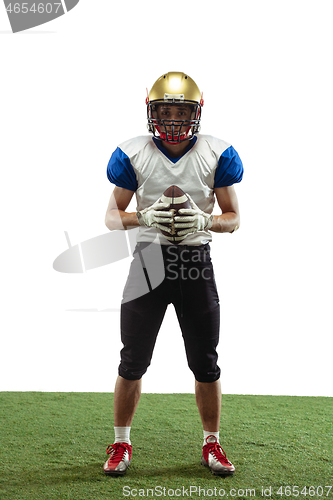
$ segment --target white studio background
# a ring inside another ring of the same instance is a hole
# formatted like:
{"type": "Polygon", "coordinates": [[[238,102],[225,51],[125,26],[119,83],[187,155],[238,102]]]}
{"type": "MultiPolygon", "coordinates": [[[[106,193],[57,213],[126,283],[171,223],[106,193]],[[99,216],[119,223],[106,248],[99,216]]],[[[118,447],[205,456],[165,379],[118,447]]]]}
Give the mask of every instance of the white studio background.
{"type": "MultiPolygon", "coordinates": [[[[119,307],[130,259],[81,274],[60,274],[52,269],[53,260],[68,247],[63,231],[68,231],[72,245],[108,231],[103,222],[112,187],[106,176],[106,166],[112,152],[121,141],[146,132],[145,90],[165,71],[184,71],[190,75],[204,92],[202,132],[230,141],[242,157],[245,169],[244,181],[237,187],[242,217],[241,229],[235,234],[213,235],[212,251],[222,308],[221,342],[219,348],[223,393],[333,396],[331,368],[332,338],[332,245],[331,228],[332,206],[332,89],[331,52],[333,44],[331,1],[248,1],[197,2],[165,12],[164,3],[126,1],[120,2],[81,0],[77,7],[64,16],[36,29],[12,35],[4,8],[0,7],[1,87],[1,280],[2,296],[0,390],[45,391],[113,391],[119,359],[119,307]],[[95,309],[79,312],[70,309],[95,309]]],[[[181,336],[174,311],[170,307],[160,332],[152,364],[143,380],[143,392],[194,392],[193,378],[187,367],[181,336]]]]}

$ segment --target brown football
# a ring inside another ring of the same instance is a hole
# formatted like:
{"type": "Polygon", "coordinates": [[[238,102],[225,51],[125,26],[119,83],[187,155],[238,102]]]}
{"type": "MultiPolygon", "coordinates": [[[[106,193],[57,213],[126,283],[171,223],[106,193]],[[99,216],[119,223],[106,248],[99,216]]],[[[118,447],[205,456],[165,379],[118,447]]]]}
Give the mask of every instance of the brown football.
{"type": "MultiPolygon", "coordinates": [[[[166,210],[174,210],[174,215],[178,215],[178,210],[183,208],[187,208],[191,209],[192,207],[189,199],[185,192],[177,186],[173,185],[164,191],[164,192],[160,200],[162,202],[170,203],[170,207],[166,210]]],[[[187,236],[178,236],[177,231],[173,223],[168,225],[171,229],[171,233],[161,230],[162,234],[173,244],[178,244],[187,236]]]]}

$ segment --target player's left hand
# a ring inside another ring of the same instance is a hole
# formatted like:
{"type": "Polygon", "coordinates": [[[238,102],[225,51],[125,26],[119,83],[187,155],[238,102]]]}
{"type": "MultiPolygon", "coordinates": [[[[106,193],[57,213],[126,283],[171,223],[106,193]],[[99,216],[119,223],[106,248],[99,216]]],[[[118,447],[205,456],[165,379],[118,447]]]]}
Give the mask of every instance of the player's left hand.
{"type": "Polygon", "coordinates": [[[204,212],[197,206],[188,193],[186,193],[189,199],[193,209],[179,209],[178,212],[180,215],[174,217],[175,223],[174,227],[177,229],[182,229],[181,231],[177,231],[178,235],[181,236],[191,234],[206,229],[206,230],[211,228],[213,223],[213,215],[204,212]]]}

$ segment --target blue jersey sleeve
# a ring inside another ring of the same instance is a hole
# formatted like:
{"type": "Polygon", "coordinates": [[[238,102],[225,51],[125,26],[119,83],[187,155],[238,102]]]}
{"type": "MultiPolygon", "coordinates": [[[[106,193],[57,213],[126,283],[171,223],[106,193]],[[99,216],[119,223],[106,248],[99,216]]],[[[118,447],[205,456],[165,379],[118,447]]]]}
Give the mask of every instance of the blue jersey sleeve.
{"type": "Polygon", "coordinates": [[[241,181],[243,177],[243,165],[241,160],[238,154],[234,148],[231,146],[225,150],[220,157],[217,168],[215,173],[214,188],[230,186],[241,181]]]}
{"type": "Polygon", "coordinates": [[[110,182],[120,187],[133,191],[137,190],[138,185],[135,173],[130,161],[127,155],[118,147],[114,152],[111,157],[107,167],[107,176],[110,182]]]}

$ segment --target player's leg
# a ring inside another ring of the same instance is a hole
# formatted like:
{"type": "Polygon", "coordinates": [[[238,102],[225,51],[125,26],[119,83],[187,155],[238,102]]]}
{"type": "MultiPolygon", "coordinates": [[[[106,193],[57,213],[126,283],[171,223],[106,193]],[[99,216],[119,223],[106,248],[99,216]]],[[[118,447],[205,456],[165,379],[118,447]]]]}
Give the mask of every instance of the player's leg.
{"type": "MultiPolygon", "coordinates": [[[[168,304],[167,295],[164,291],[163,283],[159,287],[130,301],[123,300],[121,307],[121,338],[123,345],[114,396],[114,414],[115,440],[114,444],[108,447],[107,451],[110,457],[104,465],[104,472],[108,475],[115,475],[124,474],[131,462],[132,450],[130,438],[131,425],[141,394],[141,379],[150,364],[157,336],[168,304]]],[[[123,296],[137,286],[138,266],[136,261],[132,266],[123,296]]]]}
{"type": "Polygon", "coordinates": [[[145,263],[149,259],[149,269],[157,274],[161,274],[154,268],[163,264],[163,258],[160,263],[158,258],[161,253],[159,245],[144,245],[138,244],[135,252],[127,282],[124,290],[121,308],[121,338],[123,345],[121,352],[121,361],[119,367],[119,374],[116,384],[114,398],[114,410],[115,426],[130,426],[141,395],[141,379],[150,364],[156,340],[168,303],[163,283],[148,293],[146,278],[143,271],[140,253],[144,249],[145,263]]]}
{"type": "Polygon", "coordinates": [[[226,457],[224,452],[219,443],[219,429],[220,423],[221,401],[220,370],[217,364],[217,347],[219,340],[220,314],[219,300],[215,282],[213,269],[209,254],[209,248],[205,247],[199,261],[193,249],[193,257],[188,256],[187,270],[183,273],[187,278],[181,282],[182,290],[182,298],[174,304],[182,331],[188,364],[196,379],[196,400],[204,431],[204,443],[202,461],[202,465],[208,465],[214,474],[228,474],[233,473],[235,469],[226,457]]]}
{"type": "Polygon", "coordinates": [[[141,379],[137,380],[127,380],[120,376],[118,376],[115,387],[114,396],[114,427],[130,427],[141,395],[141,379]]]}
{"type": "Polygon", "coordinates": [[[203,426],[203,429],[211,431],[215,433],[219,432],[221,407],[221,389],[220,378],[214,382],[199,382],[195,379],[195,390],[196,402],[203,426]]]}
{"type": "Polygon", "coordinates": [[[121,475],[125,473],[131,461],[132,453],[132,447],[130,437],[131,424],[141,395],[141,380],[127,380],[120,376],[118,376],[115,387],[114,396],[114,424],[115,436],[114,443],[107,448],[107,452],[110,456],[104,465],[103,469],[106,475],[121,475]]]}
{"type": "MultiPolygon", "coordinates": [[[[233,474],[235,469],[232,463],[227,459],[226,455],[219,442],[220,435],[219,431],[220,427],[221,399],[220,370],[217,364],[217,355],[216,350],[218,338],[209,338],[208,331],[202,328],[202,336],[183,334],[187,357],[189,366],[195,376],[195,389],[196,401],[203,427],[203,438],[204,436],[203,451],[201,461],[202,465],[208,466],[213,474],[222,475],[233,474]]],[[[196,332],[195,328],[193,324],[193,331],[196,332]]]]}
{"type": "Polygon", "coordinates": [[[132,454],[132,447],[130,439],[131,424],[141,395],[141,380],[150,363],[157,335],[164,316],[167,304],[152,302],[146,297],[141,297],[133,301],[122,305],[121,316],[121,338],[124,346],[121,352],[121,360],[118,371],[119,375],[116,382],[114,398],[114,420],[115,442],[107,448],[107,452],[110,456],[104,465],[103,469],[106,475],[116,475],[125,474],[131,462],[132,454]]]}

